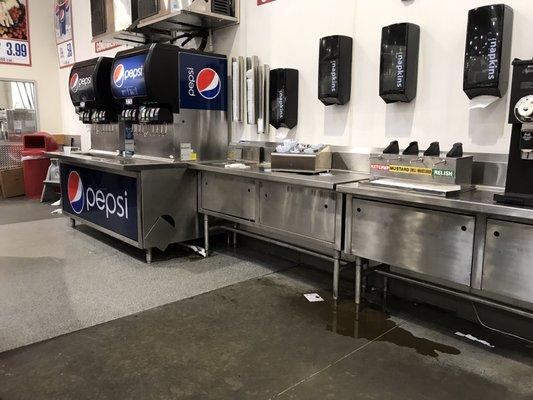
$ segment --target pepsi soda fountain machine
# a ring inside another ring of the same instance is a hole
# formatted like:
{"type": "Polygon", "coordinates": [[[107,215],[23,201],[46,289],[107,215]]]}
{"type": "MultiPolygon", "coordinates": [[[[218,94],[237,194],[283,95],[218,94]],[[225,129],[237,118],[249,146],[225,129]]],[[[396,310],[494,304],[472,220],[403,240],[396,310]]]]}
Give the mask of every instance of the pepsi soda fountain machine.
{"type": "Polygon", "coordinates": [[[112,157],[121,154],[124,150],[124,128],[118,123],[117,112],[117,103],[112,99],[109,81],[113,59],[106,57],[100,57],[76,63],[72,68],[69,77],[69,91],[72,103],[75,107],[81,121],[90,126],[91,142],[91,148],[89,152],[93,154],[107,155],[112,157]]]}
{"type": "Polygon", "coordinates": [[[114,98],[122,103],[121,120],[133,127],[135,157],[148,158],[167,162],[192,161],[225,158],[228,144],[228,126],[226,118],[227,102],[227,57],[221,55],[185,50],[170,44],[157,43],[119,52],[114,60],[111,78],[111,87],[114,98]]]}
{"type": "Polygon", "coordinates": [[[106,110],[105,105],[118,103],[120,127],[132,126],[135,154],[131,157],[118,156],[102,157],[102,153],[53,154],[59,158],[63,214],[70,218],[72,226],[81,222],[145,251],[147,262],[151,262],[153,247],[164,251],[170,243],[179,243],[202,237],[197,208],[197,173],[187,167],[190,160],[225,158],[228,141],[228,129],[226,121],[226,81],[227,71],[226,58],[222,56],[185,51],[171,45],[158,43],[120,52],[112,62],[106,61],[107,73],[98,72],[98,79],[93,76],[94,88],[87,90],[86,98],[72,98],[87,122],[104,121],[109,122],[116,116],[112,113],[100,113],[106,110]],[[87,103],[93,89],[95,98],[103,103],[87,103]],[[92,113],[86,113],[90,107],[99,106],[95,120],[92,113]],[[101,80],[100,73],[107,76],[101,80]]]}

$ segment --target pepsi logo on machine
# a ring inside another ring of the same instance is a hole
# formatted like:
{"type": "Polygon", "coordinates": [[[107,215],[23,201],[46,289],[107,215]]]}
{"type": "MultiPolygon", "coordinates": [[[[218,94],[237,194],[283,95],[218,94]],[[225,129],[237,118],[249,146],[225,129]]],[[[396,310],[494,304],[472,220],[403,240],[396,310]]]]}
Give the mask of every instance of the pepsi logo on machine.
{"type": "Polygon", "coordinates": [[[85,77],[80,77],[78,73],[75,73],[71,76],[69,84],[70,89],[73,93],[77,93],[78,92],[80,88],[84,88],[92,84],[92,78],[91,76],[85,77]]]}
{"type": "Polygon", "coordinates": [[[118,64],[115,68],[113,72],[113,81],[115,86],[118,87],[122,87],[122,86],[124,82],[124,68],[123,64],[118,64]]]}
{"type": "Polygon", "coordinates": [[[77,214],[79,214],[83,211],[84,207],[85,198],[83,188],[83,184],[79,175],[76,171],[73,171],[69,174],[67,187],[68,189],[68,197],[70,205],[73,211],[77,214]]]}
{"type": "Polygon", "coordinates": [[[144,54],[119,59],[114,65],[111,79],[111,83],[113,94],[116,98],[137,97],[141,97],[146,95],[146,90],[144,72],[144,64],[148,55],[144,54]]]}
{"type": "Polygon", "coordinates": [[[214,110],[227,111],[227,59],[221,56],[190,53],[185,52],[180,54],[179,62],[180,80],[180,108],[187,109],[214,110]]]}
{"type": "Polygon", "coordinates": [[[77,73],[75,73],[71,76],[70,81],[70,87],[71,91],[76,92],[78,88],[78,84],[79,76],[77,73]]]}
{"type": "Polygon", "coordinates": [[[220,94],[221,88],[221,81],[219,76],[216,71],[211,68],[203,68],[198,74],[196,81],[196,86],[198,91],[203,98],[210,100],[216,98],[220,94]]]}
{"type": "Polygon", "coordinates": [[[137,240],[137,182],[135,178],[69,165],[61,164],[61,185],[68,189],[62,193],[63,211],[99,225],[132,239],[137,240]]]}
{"type": "Polygon", "coordinates": [[[135,79],[143,77],[143,66],[135,68],[129,69],[125,69],[124,64],[118,64],[115,68],[113,72],[113,82],[116,87],[121,88],[128,79],[135,79]]]}

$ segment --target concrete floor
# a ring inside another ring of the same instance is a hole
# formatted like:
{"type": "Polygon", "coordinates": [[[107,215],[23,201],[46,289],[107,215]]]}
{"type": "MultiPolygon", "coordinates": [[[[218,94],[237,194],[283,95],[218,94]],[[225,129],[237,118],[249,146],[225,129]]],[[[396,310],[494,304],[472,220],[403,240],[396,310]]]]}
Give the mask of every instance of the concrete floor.
{"type": "Polygon", "coordinates": [[[23,196],[18,197],[7,199],[0,199],[0,225],[4,225],[30,221],[34,221],[53,218],[57,218],[58,214],[51,214],[52,211],[59,207],[53,207],[50,205],[41,203],[36,200],[28,200],[23,196]]]}
{"type": "Polygon", "coordinates": [[[66,218],[27,220],[28,215],[39,219],[49,215],[51,206],[37,202],[19,201],[0,202],[0,214],[5,222],[9,213],[11,222],[18,219],[25,222],[0,224],[0,337],[0,351],[4,351],[88,327],[148,309],[293,266],[295,263],[264,255],[257,258],[244,249],[236,253],[224,245],[210,259],[205,259],[180,246],[173,246],[165,253],[155,252],[153,265],[145,264],[143,252],[82,225],[73,230],[68,226],[66,218]]]}
{"type": "MultiPolygon", "coordinates": [[[[533,399],[533,347],[491,332],[437,309],[390,299],[385,310],[369,305],[355,314],[350,291],[343,293],[344,300],[336,306],[330,302],[331,275],[303,266],[295,266],[237,282],[187,298],[0,354],[0,399],[329,399],[533,399]],[[327,301],[310,304],[302,295],[316,291],[327,301]],[[488,343],[483,344],[456,334],[469,334],[488,343]]],[[[48,220],[38,221],[41,225],[14,224],[17,235],[30,234],[41,226],[51,230],[47,238],[53,237],[53,230],[70,232],[70,236],[88,236],[85,232],[67,230],[63,218],[56,227],[48,220]]],[[[136,270],[136,254],[122,252],[123,263],[136,270]]],[[[100,251],[116,251],[103,238],[89,237],[102,242],[100,251]]],[[[99,310],[111,298],[80,311],[99,310]]],[[[183,262],[183,254],[165,267],[171,269],[183,262]]],[[[101,260],[91,262],[93,274],[103,274],[95,267],[101,260]]],[[[14,303],[22,294],[20,289],[10,295],[14,303]]],[[[243,256],[224,254],[237,263],[243,256]]],[[[44,313],[49,306],[44,302],[38,308],[44,313]]],[[[0,329],[6,325],[0,313],[0,329]]],[[[36,283],[31,290],[38,290],[40,285],[36,283]]],[[[5,247],[0,249],[0,256],[4,255],[5,247]]],[[[250,268],[257,263],[249,260],[250,268]]],[[[139,287],[137,295],[145,293],[139,287]]],[[[87,252],[89,258],[97,256],[87,252]]]]}

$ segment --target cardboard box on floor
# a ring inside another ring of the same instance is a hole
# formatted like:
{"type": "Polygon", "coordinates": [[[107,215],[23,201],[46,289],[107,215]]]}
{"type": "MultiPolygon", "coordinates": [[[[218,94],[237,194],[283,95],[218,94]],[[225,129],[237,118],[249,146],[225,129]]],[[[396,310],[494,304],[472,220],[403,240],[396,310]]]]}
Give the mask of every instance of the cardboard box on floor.
{"type": "Polygon", "coordinates": [[[0,198],[8,198],[20,196],[25,194],[24,184],[23,169],[21,168],[11,168],[9,169],[0,169],[0,198]]]}

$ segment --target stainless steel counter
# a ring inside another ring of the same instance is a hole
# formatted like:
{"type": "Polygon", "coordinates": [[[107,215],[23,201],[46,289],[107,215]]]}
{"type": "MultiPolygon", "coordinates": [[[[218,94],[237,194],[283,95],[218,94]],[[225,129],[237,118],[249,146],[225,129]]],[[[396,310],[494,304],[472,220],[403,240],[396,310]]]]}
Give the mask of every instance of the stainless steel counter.
{"type": "Polygon", "coordinates": [[[188,164],[184,162],[172,162],[156,160],[146,158],[128,157],[104,155],[84,153],[74,153],[67,155],[62,152],[48,152],[47,155],[68,162],[72,162],[78,164],[120,171],[137,171],[155,169],[178,168],[186,168],[188,164]]]}
{"type": "Polygon", "coordinates": [[[533,220],[533,208],[506,205],[494,202],[493,198],[494,194],[503,192],[503,189],[488,187],[479,187],[471,191],[464,192],[448,197],[443,197],[435,196],[409,191],[379,188],[366,184],[355,183],[337,185],[337,191],[358,197],[386,201],[398,202],[406,204],[434,207],[452,210],[456,212],[482,214],[493,216],[509,218],[516,218],[526,220],[533,220]]]}
{"type": "Polygon", "coordinates": [[[434,196],[417,192],[375,187],[366,183],[350,183],[337,186],[337,191],[346,194],[345,251],[356,257],[356,302],[360,302],[361,268],[361,259],[368,259],[391,266],[387,276],[411,277],[427,286],[446,287],[460,293],[468,293],[471,299],[508,310],[513,308],[533,310],[533,273],[530,268],[532,253],[529,249],[533,236],[533,209],[496,203],[492,197],[504,189],[489,187],[478,187],[473,190],[446,197],[434,196]]]}
{"type": "Polygon", "coordinates": [[[224,167],[228,163],[224,161],[218,161],[216,162],[211,162],[189,163],[189,167],[201,171],[212,172],[267,181],[271,181],[315,188],[334,190],[340,184],[368,179],[369,175],[364,173],[359,173],[343,170],[334,170],[329,174],[304,174],[296,173],[274,172],[268,167],[253,164],[249,164],[249,169],[234,169],[224,167]]]}

